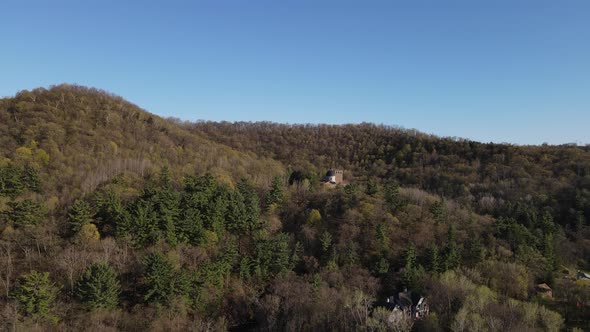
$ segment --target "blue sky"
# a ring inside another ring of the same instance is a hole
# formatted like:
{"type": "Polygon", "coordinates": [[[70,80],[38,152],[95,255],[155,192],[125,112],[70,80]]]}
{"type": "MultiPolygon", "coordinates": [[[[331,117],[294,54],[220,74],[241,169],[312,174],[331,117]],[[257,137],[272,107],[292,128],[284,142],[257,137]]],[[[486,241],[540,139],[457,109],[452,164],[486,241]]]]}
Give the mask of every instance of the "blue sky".
{"type": "Polygon", "coordinates": [[[402,126],[440,135],[464,137],[476,140],[525,144],[590,142],[590,2],[581,0],[546,1],[540,0],[491,0],[323,1],[319,0],[259,1],[53,1],[5,0],[0,6],[0,96],[10,96],[20,90],[68,82],[101,88],[119,95],[156,114],[186,119],[268,121],[296,123],[346,123],[371,122],[402,126]]]}

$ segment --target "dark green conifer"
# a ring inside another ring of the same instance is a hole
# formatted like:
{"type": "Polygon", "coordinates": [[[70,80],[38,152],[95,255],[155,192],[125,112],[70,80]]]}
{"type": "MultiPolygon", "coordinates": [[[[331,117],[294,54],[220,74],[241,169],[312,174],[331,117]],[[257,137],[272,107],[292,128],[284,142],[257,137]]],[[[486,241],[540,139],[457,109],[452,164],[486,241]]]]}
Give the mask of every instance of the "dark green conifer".
{"type": "Polygon", "coordinates": [[[34,271],[24,275],[19,278],[15,287],[9,296],[17,302],[19,312],[34,319],[52,318],[51,313],[53,309],[53,305],[58,293],[59,289],[55,284],[50,281],[49,272],[41,272],[34,271]]]}
{"type": "Polygon", "coordinates": [[[115,309],[119,302],[119,297],[121,290],[120,285],[116,271],[112,267],[106,263],[97,263],[88,267],[81,278],[78,282],[76,290],[77,297],[91,309],[96,309],[100,308],[109,309],[115,309]]]}
{"type": "Polygon", "coordinates": [[[77,233],[80,229],[84,225],[92,223],[94,214],[92,213],[90,205],[86,201],[82,200],[76,200],[70,208],[68,215],[68,221],[72,232],[77,233]]]}

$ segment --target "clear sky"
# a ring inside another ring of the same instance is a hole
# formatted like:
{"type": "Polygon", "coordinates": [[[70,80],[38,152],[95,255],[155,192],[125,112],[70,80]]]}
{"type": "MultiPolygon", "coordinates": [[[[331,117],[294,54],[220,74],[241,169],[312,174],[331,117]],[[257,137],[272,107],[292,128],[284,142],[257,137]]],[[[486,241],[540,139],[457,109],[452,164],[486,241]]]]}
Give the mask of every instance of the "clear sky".
{"type": "Polygon", "coordinates": [[[20,90],[62,83],[75,83],[104,89],[119,95],[156,114],[184,119],[268,121],[296,123],[346,123],[371,122],[402,126],[440,135],[465,137],[477,140],[528,144],[580,142],[590,144],[590,0],[443,0],[371,1],[273,0],[157,1],[125,1],[3,0],[0,4],[0,96],[10,96],[20,90]]]}

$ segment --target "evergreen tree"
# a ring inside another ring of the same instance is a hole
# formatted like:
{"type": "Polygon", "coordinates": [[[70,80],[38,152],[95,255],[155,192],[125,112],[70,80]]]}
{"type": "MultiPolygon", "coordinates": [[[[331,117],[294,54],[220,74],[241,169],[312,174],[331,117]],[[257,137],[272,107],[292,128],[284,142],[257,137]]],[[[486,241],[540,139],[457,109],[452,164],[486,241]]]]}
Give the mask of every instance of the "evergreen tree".
{"type": "Polygon", "coordinates": [[[42,220],[45,215],[44,208],[39,204],[29,199],[24,199],[26,200],[9,202],[7,204],[9,208],[8,211],[5,212],[9,220],[13,222],[15,227],[19,227],[32,226],[39,224],[42,220]]]}
{"type": "Polygon", "coordinates": [[[131,206],[130,215],[128,220],[129,226],[128,234],[132,236],[135,244],[141,246],[145,246],[156,242],[163,236],[158,227],[157,216],[152,202],[141,199],[137,199],[131,206]]]}
{"type": "Polygon", "coordinates": [[[180,195],[169,187],[158,191],[154,197],[154,207],[159,228],[167,242],[172,246],[176,246],[179,242],[178,237],[179,230],[176,229],[179,224],[179,219],[181,214],[180,203],[180,195]]]}
{"type": "Polygon", "coordinates": [[[177,293],[176,284],[176,275],[172,266],[161,253],[156,252],[148,255],[143,262],[144,273],[143,274],[145,282],[146,290],[144,297],[145,301],[152,303],[167,305],[177,293]]]}
{"type": "Polygon", "coordinates": [[[12,164],[9,164],[5,166],[0,166],[0,196],[7,196],[12,197],[17,196],[23,192],[24,186],[22,178],[20,169],[12,164]]]}
{"type": "Polygon", "coordinates": [[[41,183],[37,169],[31,165],[28,164],[24,166],[22,173],[22,181],[25,186],[30,190],[39,194],[42,190],[41,183]]]}
{"type": "Polygon", "coordinates": [[[461,261],[461,249],[458,245],[456,240],[456,236],[454,224],[449,227],[447,238],[447,243],[444,268],[445,266],[445,271],[455,269],[460,265],[461,261]]]}
{"type": "Polygon", "coordinates": [[[321,235],[320,240],[320,259],[322,263],[322,265],[326,266],[328,264],[332,257],[331,256],[332,252],[331,247],[332,249],[332,238],[331,234],[327,231],[326,231],[321,235]]]}
{"type": "Polygon", "coordinates": [[[291,257],[291,262],[290,269],[297,269],[300,263],[303,261],[304,251],[303,245],[298,241],[295,245],[292,256],[291,257]]]}
{"type": "Polygon", "coordinates": [[[388,255],[390,250],[389,243],[389,239],[386,233],[386,226],[382,223],[381,223],[377,225],[376,232],[376,243],[377,243],[379,247],[379,251],[380,251],[382,255],[388,255]]]}
{"type": "Polygon", "coordinates": [[[475,265],[483,261],[485,257],[486,251],[479,236],[474,235],[476,234],[471,233],[467,242],[467,246],[465,252],[465,261],[471,265],[475,265]]]}
{"type": "Polygon", "coordinates": [[[256,253],[254,257],[254,269],[259,276],[266,279],[267,277],[288,271],[290,268],[291,251],[288,245],[288,238],[285,234],[281,234],[274,238],[266,240],[258,240],[255,245],[256,249],[256,253]]]}
{"type": "Polygon", "coordinates": [[[404,285],[409,289],[414,290],[418,289],[418,283],[420,279],[425,273],[423,267],[417,263],[417,256],[416,249],[413,244],[407,248],[406,253],[404,271],[402,275],[402,280],[404,285]]]}
{"type": "Polygon", "coordinates": [[[366,188],[365,193],[370,196],[375,196],[379,191],[379,187],[377,181],[373,178],[369,178],[369,179],[366,184],[366,188]]]}
{"type": "Polygon", "coordinates": [[[344,257],[344,264],[349,265],[353,265],[357,264],[359,259],[358,254],[358,248],[357,250],[358,245],[354,242],[351,241],[348,245],[347,244],[346,251],[344,257]]]}
{"type": "Polygon", "coordinates": [[[380,256],[377,260],[375,268],[375,272],[377,276],[383,277],[387,275],[389,271],[390,267],[389,261],[384,257],[380,256]]]}
{"type": "Polygon", "coordinates": [[[547,261],[547,270],[549,271],[553,271],[557,268],[557,264],[555,252],[554,238],[552,234],[548,234],[544,236],[542,252],[547,261]]]}
{"type": "Polygon", "coordinates": [[[82,226],[92,223],[93,219],[93,215],[90,205],[83,200],[76,200],[69,210],[68,217],[68,221],[72,232],[76,233],[80,230],[82,226]]]}
{"type": "Polygon", "coordinates": [[[101,203],[98,214],[99,219],[107,224],[113,225],[115,229],[115,235],[120,238],[123,237],[128,237],[132,238],[133,234],[131,231],[132,227],[132,220],[130,212],[123,204],[120,199],[115,193],[111,191],[106,195],[105,200],[101,203]]]}
{"type": "Polygon", "coordinates": [[[415,246],[411,243],[406,250],[405,261],[405,268],[409,270],[410,269],[414,269],[417,265],[417,255],[415,246]]]}
{"type": "Polygon", "coordinates": [[[430,248],[429,253],[428,265],[429,271],[430,271],[434,273],[438,273],[442,272],[441,260],[438,246],[435,244],[430,248]]]}
{"type": "Polygon", "coordinates": [[[356,185],[354,184],[349,184],[344,187],[344,189],[347,206],[350,208],[357,206],[359,200],[358,195],[358,189],[356,185]]]}
{"type": "Polygon", "coordinates": [[[202,176],[190,176],[185,179],[185,191],[183,194],[183,209],[188,209],[190,217],[197,217],[204,228],[214,231],[218,231],[222,228],[225,221],[224,219],[228,205],[228,194],[226,188],[218,185],[214,178],[209,174],[202,176]]]}
{"type": "Polygon", "coordinates": [[[194,178],[189,176],[189,179],[185,179],[185,191],[182,193],[179,207],[181,207],[179,217],[176,226],[177,239],[181,242],[187,242],[194,245],[200,244],[203,239],[204,235],[203,215],[201,207],[203,199],[201,194],[198,193],[193,187],[194,178]]]}
{"type": "Polygon", "coordinates": [[[552,234],[555,230],[555,226],[553,217],[550,211],[546,210],[545,210],[541,219],[539,227],[543,233],[544,234],[552,234]]]}
{"type": "Polygon", "coordinates": [[[226,226],[229,231],[235,234],[245,234],[247,230],[246,208],[244,203],[244,199],[241,192],[238,190],[234,190],[229,193],[228,198],[228,207],[226,213],[226,226]]]}
{"type": "Polygon", "coordinates": [[[283,198],[282,181],[281,177],[275,177],[273,179],[270,191],[266,194],[265,199],[265,205],[268,210],[272,207],[270,206],[275,206],[279,205],[283,202],[283,198]]]}
{"type": "Polygon", "coordinates": [[[256,232],[262,229],[262,224],[260,218],[260,206],[259,199],[254,188],[247,182],[247,181],[243,180],[238,183],[237,188],[241,195],[243,199],[244,209],[244,216],[243,214],[246,229],[246,233],[251,236],[256,232]]]}
{"type": "Polygon", "coordinates": [[[401,209],[407,203],[403,200],[400,195],[400,186],[391,184],[385,187],[384,197],[388,207],[389,207],[390,212],[394,213],[401,209]]]}
{"type": "Polygon", "coordinates": [[[220,233],[224,231],[226,222],[225,217],[227,213],[229,201],[229,189],[225,186],[217,186],[216,190],[211,200],[207,210],[207,214],[209,215],[208,224],[211,230],[215,232],[220,233]]]}
{"type": "Polygon", "coordinates": [[[445,203],[441,201],[437,201],[431,205],[430,211],[434,218],[437,224],[441,224],[446,222],[447,215],[446,210],[444,204],[445,203]]]}
{"type": "Polygon", "coordinates": [[[116,271],[111,266],[106,263],[97,263],[88,267],[79,281],[78,281],[76,293],[78,298],[90,308],[95,309],[101,308],[108,309],[115,309],[118,304],[120,292],[120,285],[116,271]]]}
{"type": "Polygon", "coordinates": [[[51,314],[53,304],[57,296],[59,289],[55,284],[50,281],[49,273],[33,271],[24,275],[17,280],[16,286],[11,293],[11,297],[17,301],[18,309],[21,313],[34,319],[51,318],[51,314]]]}
{"type": "Polygon", "coordinates": [[[276,274],[283,273],[287,271],[291,270],[290,257],[291,249],[290,251],[288,235],[283,233],[281,233],[273,238],[270,243],[270,247],[272,254],[271,259],[269,262],[270,267],[269,269],[271,273],[276,274]]]}
{"type": "Polygon", "coordinates": [[[159,175],[159,186],[162,188],[166,189],[170,189],[172,185],[172,181],[169,167],[166,165],[162,167],[162,168],[159,175]]]}
{"type": "Polygon", "coordinates": [[[239,267],[239,275],[242,280],[248,280],[250,279],[252,275],[252,271],[256,271],[256,267],[255,265],[257,262],[253,260],[250,256],[243,256],[240,258],[239,267]]]}

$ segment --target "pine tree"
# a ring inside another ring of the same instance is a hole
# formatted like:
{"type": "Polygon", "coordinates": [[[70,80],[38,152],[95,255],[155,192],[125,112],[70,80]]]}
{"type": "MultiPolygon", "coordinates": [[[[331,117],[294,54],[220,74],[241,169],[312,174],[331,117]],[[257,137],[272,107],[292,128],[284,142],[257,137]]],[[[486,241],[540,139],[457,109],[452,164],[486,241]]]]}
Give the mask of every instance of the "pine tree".
{"type": "Polygon", "coordinates": [[[282,181],[281,177],[275,177],[272,182],[271,188],[269,192],[266,194],[265,199],[265,205],[267,209],[271,209],[272,206],[276,206],[281,204],[283,202],[283,198],[282,181]]]}
{"type": "Polygon", "coordinates": [[[349,184],[344,187],[344,190],[347,204],[349,208],[353,208],[354,207],[358,204],[359,200],[358,195],[358,189],[356,185],[354,184],[349,184]]]}
{"type": "Polygon", "coordinates": [[[430,271],[434,273],[438,273],[442,272],[442,269],[440,255],[438,247],[435,243],[430,249],[429,254],[428,266],[430,271]]]}
{"type": "Polygon", "coordinates": [[[555,228],[554,220],[552,215],[549,210],[545,210],[541,219],[539,227],[543,233],[544,234],[550,234],[554,232],[555,228]]]}
{"type": "Polygon", "coordinates": [[[430,208],[430,211],[434,218],[437,224],[441,224],[446,222],[447,216],[446,210],[443,202],[439,201],[435,201],[430,208]]]}
{"type": "Polygon", "coordinates": [[[291,256],[291,262],[290,269],[292,270],[297,268],[302,261],[303,259],[304,253],[304,249],[302,244],[298,241],[296,243],[291,256]]]}
{"type": "Polygon", "coordinates": [[[226,213],[226,226],[229,231],[235,234],[245,234],[247,230],[246,208],[244,202],[243,196],[239,190],[234,190],[229,193],[228,198],[228,207],[226,213]]]}
{"type": "Polygon", "coordinates": [[[190,211],[190,215],[198,218],[204,228],[215,232],[220,231],[223,227],[229,203],[228,200],[229,193],[225,187],[220,186],[209,173],[204,176],[190,176],[185,179],[185,190],[183,194],[183,209],[190,211]]]}
{"type": "Polygon", "coordinates": [[[290,255],[291,251],[289,247],[288,238],[287,234],[282,233],[272,239],[271,244],[272,258],[269,263],[271,273],[276,274],[283,273],[287,271],[291,270],[290,263],[290,255]]]}
{"type": "Polygon", "coordinates": [[[156,252],[148,255],[143,262],[144,272],[143,274],[147,290],[144,296],[144,300],[148,302],[160,304],[168,305],[177,292],[175,281],[175,275],[173,267],[161,253],[156,252]]]}
{"type": "Polygon", "coordinates": [[[480,237],[474,234],[470,234],[470,235],[465,252],[465,260],[470,264],[475,265],[481,262],[485,257],[486,251],[481,241],[480,237]]]}
{"type": "Polygon", "coordinates": [[[326,266],[329,262],[331,260],[331,256],[332,238],[331,234],[327,231],[326,231],[321,235],[320,240],[320,247],[321,251],[320,256],[322,264],[322,265],[326,266]]]}
{"type": "Polygon", "coordinates": [[[386,276],[389,271],[390,267],[389,261],[384,257],[379,257],[377,260],[375,268],[375,273],[380,276],[382,277],[386,276]]]}
{"type": "Polygon", "coordinates": [[[554,238],[552,234],[549,234],[544,236],[543,242],[543,246],[542,250],[543,254],[547,261],[547,270],[549,271],[553,271],[557,268],[557,264],[555,252],[554,247],[554,238]]]}
{"type": "Polygon", "coordinates": [[[42,189],[41,186],[41,182],[39,178],[38,170],[31,165],[28,164],[24,166],[22,173],[22,181],[25,186],[33,192],[40,193],[42,189]]]}
{"type": "Polygon", "coordinates": [[[69,210],[68,217],[68,221],[72,232],[76,233],[80,230],[82,226],[92,223],[93,219],[93,215],[90,205],[83,200],[76,200],[69,210]]]}
{"type": "Polygon", "coordinates": [[[165,189],[171,188],[172,184],[172,182],[169,168],[167,165],[163,167],[162,168],[159,175],[159,184],[161,188],[167,188],[165,189]]]}
{"type": "Polygon", "coordinates": [[[247,182],[247,181],[243,180],[238,183],[237,188],[241,195],[243,199],[244,208],[244,220],[246,229],[246,233],[250,236],[253,236],[254,233],[262,229],[262,224],[260,220],[260,206],[259,199],[254,188],[247,182]]]}
{"type": "Polygon", "coordinates": [[[113,225],[118,227],[117,228],[121,227],[123,216],[126,212],[120,199],[114,191],[110,190],[108,192],[96,194],[95,203],[97,207],[97,212],[96,217],[104,223],[113,225]]]}
{"type": "Polygon", "coordinates": [[[76,293],[78,298],[90,308],[95,309],[101,308],[108,309],[114,309],[117,307],[121,290],[120,285],[116,271],[112,267],[106,263],[97,263],[88,267],[79,281],[77,285],[76,293]]]}
{"type": "Polygon", "coordinates": [[[419,280],[424,274],[424,268],[417,263],[417,256],[416,249],[413,244],[407,248],[406,253],[404,271],[402,278],[404,285],[409,289],[417,289],[419,280]]]}
{"type": "Polygon", "coordinates": [[[158,228],[156,211],[155,212],[153,203],[142,199],[139,199],[132,205],[130,217],[130,225],[129,234],[131,234],[136,245],[145,246],[157,242],[162,236],[158,228]]]}
{"type": "Polygon", "coordinates": [[[24,186],[22,178],[20,169],[12,164],[9,164],[5,166],[0,166],[0,196],[7,196],[12,197],[17,196],[23,192],[24,186]]]}
{"type": "Polygon", "coordinates": [[[456,238],[456,230],[454,225],[450,225],[447,235],[447,243],[445,259],[445,271],[452,270],[456,268],[460,265],[461,261],[461,249],[458,244],[456,238]]]}
{"type": "Polygon", "coordinates": [[[45,214],[44,209],[41,205],[29,199],[24,199],[26,200],[9,202],[7,204],[9,209],[6,213],[9,220],[13,222],[14,226],[18,227],[33,226],[39,224],[42,220],[45,214]]]}
{"type": "Polygon", "coordinates": [[[379,188],[378,184],[374,178],[370,178],[367,182],[366,184],[366,188],[365,193],[370,196],[374,196],[379,192],[379,188]]]}
{"type": "Polygon", "coordinates": [[[21,313],[34,319],[51,318],[51,313],[53,304],[57,296],[59,289],[55,284],[50,281],[49,272],[41,272],[33,271],[17,279],[17,285],[11,293],[11,298],[15,299],[18,305],[18,309],[21,313]]]}
{"type": "Polygon", "coordinates": [[[356,243],[352,241],[347,245],[346,250],[344,257],[344,264],[352,266],[356,264],[358,264],[357,263],[359,259],[357,251],[358,251],[357,247],[358,247],[356,243]]]}
{"type": "Polygon", "coordinates": [[[239,275],[242,280],[249,280],[251,277],[252,273],[255,269],[254,263],[255,263],[250,256],[243,256],[240,258],[239,267],[239,275]]]}
{"type": "Polygon", "coordinates": [[[160,230],[165,235],[163,236],[170,245],[175,246],[178,244],[178,232],[177,227],[181,213],[180,204],[180,198],[179,194],[171,189],[162,189],[156,193],[153,199],[155,202],[154,206],[157,222],[158,220],[160,230]]]}
{"type": "Polygon", "coordinates": [[[390,184],[385,188],[384,197],[388,207],[389,207],[390,212],[394,213],[401,209],[407,203],[403,200],[400,195],[400,187],[396,185],[390,184]]]}
{"type": "Polygon", "coordinates": [[[379,249],[382,255],[388,255],[389,251],[390,251],[389,242],[389,238],[387,235],[386,230],[386,226],[382,223],[381,223],[377,225],[376,230],[376,241],[379,247],[379,249]]]}

